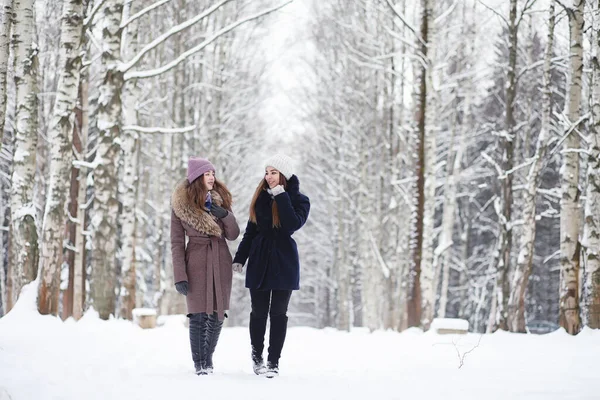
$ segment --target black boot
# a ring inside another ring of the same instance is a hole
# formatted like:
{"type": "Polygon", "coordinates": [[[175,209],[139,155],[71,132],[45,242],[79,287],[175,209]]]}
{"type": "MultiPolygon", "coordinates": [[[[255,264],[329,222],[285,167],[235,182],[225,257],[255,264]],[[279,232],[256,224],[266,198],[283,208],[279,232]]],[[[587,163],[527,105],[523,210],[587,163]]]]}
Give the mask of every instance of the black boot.
{"type": "Polygon", "coordinates": [[[262,352],[255,351],[254,347],[252,350],[252,358],[253,370],[256,375],[260,375],[265,373],[266,369],[262,355],[262,352]]]}
{"type": "Polygon", "coordinates": [[[213,355],[220,335],[223,324],[223,321],[219,321],[217,313],[213,313],[212,315],[208,316],[207,327],[207,348],[206,361],[205,366],[208,373],[213,373],[214,368],[213,363],[213,355]]]}
{"type": "Polygon", "coordinates": [[[270,330],[268,354],[268,364],[267,369],[269,369],[269,365],[278,370],[278,366],[286,336],[288,317],[285,315],[279,315],[270,317],[270,330]]]}
{"type": "Polygon", "coordinates": [[[279,368],[278,363],[275,363],[268,360],[265,375],[268,378],[272,378],[278,376],[279,372],[279,368]]]}
{"type": "Polygon", "coordinates": [[[196,313],[194,314],[190,314],[189,319],[189,323],[190,343],[193,361],[194,361],[195,371],[197,375],[207,375],[206,367],[207,345],[207,322],[208,318],[206,313],[196,313]]]}
{"type": "Polygon", "coordinates": [[[266,370],[263,359],[264,339],[266,329],[267,317],[258,317],[251,312],[249,326],[252,350],[252,360],[254,373],[258,375],[263,374],[266,370]]]}

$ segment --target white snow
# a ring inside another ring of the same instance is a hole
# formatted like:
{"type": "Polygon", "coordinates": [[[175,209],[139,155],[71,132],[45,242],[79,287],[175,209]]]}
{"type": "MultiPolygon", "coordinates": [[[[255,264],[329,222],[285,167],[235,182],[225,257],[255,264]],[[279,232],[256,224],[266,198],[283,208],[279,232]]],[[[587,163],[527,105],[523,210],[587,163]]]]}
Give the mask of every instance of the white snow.
{"type": "Polygon", "coordinates": [[[434,318],[430,326],[430,330],[436,331],[440,329],[453,330],[462,330],[467,331],[469,327],[469,323],[467,320],[455,318],[434,318]]]}
{"type": "Polygon", "coordinates": [[[350,332],[302,327],[290,327],[280,365],[280,376],[271,380],[254,375],[251,370],[247,327],[224,328],[215,356],[215,375],[197,377],[193,372],[187,333],[182,316],[162,317],[160,328],[144,330],[125,320],[101,321],[95,312],[89,312],[78,322],[39,315],[36,310],[34,285],[28,285],[13,311],[0,320],[0,399],[128,399],[255,399],[280,398],[288,400],[323,399],[478,399],[598,400],[596,363],[600,356],[600,332],[587,329],[574,338],[562,331],[544,335],[524,335],[501,332],[489,335],[439,335],[412,328],[401,333],[355,329],[350,332]]]}
{"type": "Polygon", "coordinates": [[[135,318],[143,316],[150,316],[158,314],[156,313],[158,312],[154,309],[148,308],[136,308],[132,310],[132,314],[134,318],[135,318]]]}

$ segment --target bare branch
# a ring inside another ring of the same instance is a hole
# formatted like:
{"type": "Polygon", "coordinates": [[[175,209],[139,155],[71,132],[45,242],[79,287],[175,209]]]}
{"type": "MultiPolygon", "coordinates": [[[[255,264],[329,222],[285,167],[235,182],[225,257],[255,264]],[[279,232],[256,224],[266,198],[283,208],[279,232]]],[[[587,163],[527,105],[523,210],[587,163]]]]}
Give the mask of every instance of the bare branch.
{"type": "Polygon", "coordinates": [[[483,5],[486,8],[491,11],[499,17],[500,17],[502,21],[507,25],[505,26],[510,26],[509,22],[507,20],[504,16],[499,13],[494,9],[484,3],[482,2],[484,1],[479,0],[479,3],[483,5]]]}
{"type": "Polygon", "coordinates": [[[453,4],[450,7],[434,20],[434,25],[436,26],[442,22],[443,20],[444,19],[453,12],[456,7],[459,1],[455,0],[453,4]]]}
{"type": "Polygon", "coordinates": [[[196,125],[179,128],[172,128],[150,127],[144,127],[133,125],[123,126],[124,131],[130,130],[142,133],[152,134],[157,133],[165,134],[184,133],[192,131],[196,129],[196,125]]]}
{"type": "Polygon", "coordinates": [[[88,27],[91,23],[92,22],[95,15],[104,4],[107,0],[99,0],[93,7],[91,11],[90,12],[89,16],[86,17],[84,21],[84,27],[88,27]]]}
{"type": "Polygon", "coordinates": [[[536,0],[528,0],[523,9],[521,12],[521,14],[516,24],[517,30],[520,25],[521,22],[529,9],[533,7],[535,4],[536,0]]]}
{"type": "Polygon", "coordinates": [[[149,6],[130,17],[125,21],[122,22],[120,26],[122,29],[129,25],[130,23],[146,14],[151,11],[157,8],[166,3],[170,2],[172,0],[161,0],[149,6]]]}
{"type": "Polygon", "coordinates": [[[119,67],[120,71],[125,73],[137,64],[143,56],[155,48],[169,38],[174,35],[181,32],[187,28],[188,28],[205,18],[227,3],[232,0],[222,0],[221,2],[211,7],[202,13],[180,24],[173,27],[149,43],[130,60],[119,67]]]}
{"type": "Polygon", "coordinates": [[[479,347],[483,334],[481,334],[477,343],[474,347],[469,350],[465,352],[461,355],[459,348],[453,340],[453,344],[457,352],[457,353],[459,360],[459,369],[464,365],[464,361],[467,355],[479,347]]]}
{"type": "Polygon", "coordinates": [[[177,66],[191,56],[197,53],[221,36],[222,36],[238,26],[250,21],[256,19],[280,9],[286,5],[291,3],[294,0],[288,0],[282,4],[249,16],[241,19],[223,28],[215,33],[198,45],[183,53],[173,61],[161,67],[149,70],[130,72],[126,72],[124,76],[124,80],[134,79],[136,78],[141,79],[153,77],[164,73],[177,66]]]}
{"type": "Polygon", "coordinates": [[[418,38],[420,38],[420,37],[415,28],[410,25],[407,21],[405,16],[403,15],[398,11],[396,9],[394,5],[391,1],[392,0],[386,0],[387,3],[392,10],[395,14],[408,29],[418,38]]]}

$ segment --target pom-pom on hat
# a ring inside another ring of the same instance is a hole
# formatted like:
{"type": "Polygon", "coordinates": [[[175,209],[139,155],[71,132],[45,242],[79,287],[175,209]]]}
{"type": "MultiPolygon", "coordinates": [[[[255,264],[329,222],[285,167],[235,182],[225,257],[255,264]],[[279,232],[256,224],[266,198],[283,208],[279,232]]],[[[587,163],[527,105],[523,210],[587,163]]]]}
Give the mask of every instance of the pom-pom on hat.
{"type": "Polygon", "coordinates": [[[196,157],[191,157],[188,161],[187,175],[187,179],[190,184],[196,179],[201,176],[205,173],[209,171],[215,171],[215,168],[211,162],[207,159],[196,157]]]}
{"type": "Polygon", "coordinates": [[[264,168],[270,167],[274,168],[284,175],[286,179],[290,179],[294,174],[293,161],[288,157],[282,154],[277,154],[267,159],[264,163],[264,168]]]}

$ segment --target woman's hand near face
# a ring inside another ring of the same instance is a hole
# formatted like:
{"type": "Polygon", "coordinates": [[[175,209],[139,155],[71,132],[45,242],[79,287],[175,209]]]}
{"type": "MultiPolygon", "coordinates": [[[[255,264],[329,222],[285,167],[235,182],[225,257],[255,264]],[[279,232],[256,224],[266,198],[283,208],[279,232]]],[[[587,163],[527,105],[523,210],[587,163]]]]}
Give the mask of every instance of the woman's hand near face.
{"type": "Polygon", "coordinates": [[[282,185],[278,185],[270,189],[271,194],[274,196],[276,196],[280,194],[285,192],[285,190],[283,186],[282,185]]]}

